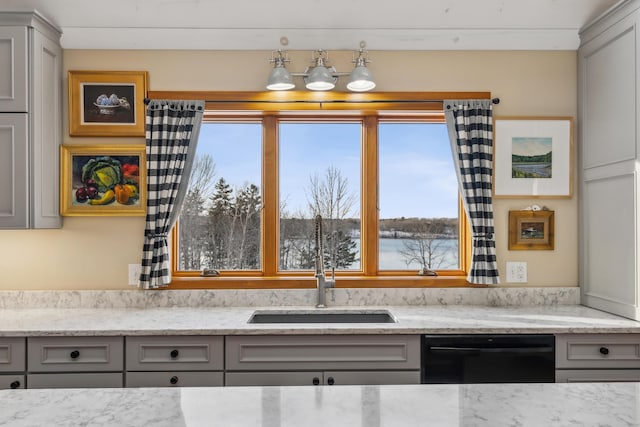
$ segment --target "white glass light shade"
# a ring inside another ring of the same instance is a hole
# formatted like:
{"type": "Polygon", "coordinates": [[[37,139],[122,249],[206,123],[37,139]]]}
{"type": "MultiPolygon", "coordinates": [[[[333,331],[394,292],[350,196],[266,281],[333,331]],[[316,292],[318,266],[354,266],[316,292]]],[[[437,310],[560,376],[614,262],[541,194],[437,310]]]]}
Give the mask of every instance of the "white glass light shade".
{"type": "Polygon", "coordinates": [[[368,91],[374,89],[376,85],[374,81],[371,73],[368,68],[364,65],[357,65],[354,69],[350,75],[349,80],[347,84],[347,89],[351,91],[358,92],[363,92],[368,91]]]}
{"type": "Polygon", "coordinates": [[[308,76],[305,80],[307,89],[317,91],[325,91],[333,89],[335,85],[336,78],[332,76],[331,72],[327,67],[321,66],[315,66],[310,72],[308,76]]]}
{"type": "Polygon", "coordinates": [[[292,76],[284,66],[285,65],[276,65],[272,70],[269,75],[268,82],[266,88],[269,90],[289,90],[295,87],[292,76]]]}

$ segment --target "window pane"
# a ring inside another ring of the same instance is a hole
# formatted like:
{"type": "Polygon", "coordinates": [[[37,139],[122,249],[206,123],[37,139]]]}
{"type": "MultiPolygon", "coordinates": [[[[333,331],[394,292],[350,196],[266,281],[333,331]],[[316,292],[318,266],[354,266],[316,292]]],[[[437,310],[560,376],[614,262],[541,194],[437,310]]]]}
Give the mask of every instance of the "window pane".
{"type": "Polygon", "coordinates": [[[360,270],[360,227],[361,123],[281,123],[279,128],[280,224],[280,270],[304,270],[313,269],[315,265],[315,239],[314,216],[320,214],[323,220],[325,268],[334,268],[338,270],[360,270]]]}
{"type": "Polygon", "coordinates": [[[202,270],[200,269],[235,270],[260,269],[260,246],[261,184],[262,128],[260,123],[203,123],[201,130],[188,193],[185,198],[179,225],[179,270],[202,270]]]}
{"type": "Polygon", "coordinates": [[[431,270],[459,269],[458,234],[458,186],[446,126],[442,123],[382,123],[379,127],[379,190],[380,223],[379,238],[379,270],[417,270],[425,268],[431,270]]]}

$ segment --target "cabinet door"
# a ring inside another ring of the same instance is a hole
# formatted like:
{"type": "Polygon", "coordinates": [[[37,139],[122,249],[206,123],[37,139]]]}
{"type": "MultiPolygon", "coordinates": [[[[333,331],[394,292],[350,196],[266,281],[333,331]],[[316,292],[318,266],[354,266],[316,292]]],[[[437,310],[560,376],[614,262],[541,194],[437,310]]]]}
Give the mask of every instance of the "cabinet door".
{"type": "Polygon", "coordinates": [[[28,108],[27,101],[28,97],[27,86],[28,61],[27,48],[27,27],[23,26],[15,27],[10,26],[6,27],[0,27],[0,112],[17,112],[26,113],[28,108]]]}
{"type": "Polygon", "coordinates": [[[23,374],[7,374],[5,375],[0,375],[0,389],[21,389],[25,388],[25,378],[23,374]]]}
{"type": "Polygon", "coordinates": [[[123,387],[123,373],[59,373],[61,374],[50,373],[46,374],[29,374],[27,377],[27,388],[31,389],[42,388],[119,388],[123,387]]]}
{"type": "Polygon", "coordinates": [[[0,228],[28,228],[28,223],[29,168],[28,155],[28,118],[26,113],[9,113],[0,115],[0,228]]]}
{"type": "Polygon", "coordinates": [[[561,370],[556,370],[556,383],[587,382],[636,382],[640,381],[640,370],[618,369],[592,369],[578,370],[565,369],[561,370]]]}
{"type": "Polygon", "coordinates": [[[402,384],[420,384],[420,370],[414,371],[328,371],[324,373],[324,385],[369,385],[402,384]]]}
{"type": "Polygon", "coordinates": [[[200,387],[223,386],[224,381],[222,372],[195,372],[176,371],[172,372],[126,372],[126,387],[200,387]]]}
{"type": "Polygon", "coordinates": [[[258,371],[254,372],[227,372],[225,376],[225,386],[289,386],[312,385],[319,385],[323,384],[323,373],[319,371],[301,372],[294,371],[288,372],[282,372],[278,371],[270,372],[263,372],[258,371]]]}
{"type": "Polygon", "coordinates": [[[31,81],[31,105],[29,109],[31,127],[30,132],[30,161],[32,182],[30,188],[30,228],[60,228],[62,223],[59,211],[60,200],[59,193],[59,168],[60,144],[62,136],[61,125],[62,100],[61,89],[62,84],[61,69],[62,54],[59,44],[34,29],[33,34],[31,81]]]}
{"type": "Polygon", "coordinates": [[[638,89],[640,82],[638,66],[638,23],[637,2],[626,2],[629,7],[622,8],[590,26],[581,36],[583,43],[579,51],[579,112],[579,152],[581,170],[580,227],[580,276],[581,302],[585,305],[635,319],[640,319],[640,307],[637,296],[637,282],[639,231],[637,226],[639,201],[637,196],[638,186],[638,89]]]}

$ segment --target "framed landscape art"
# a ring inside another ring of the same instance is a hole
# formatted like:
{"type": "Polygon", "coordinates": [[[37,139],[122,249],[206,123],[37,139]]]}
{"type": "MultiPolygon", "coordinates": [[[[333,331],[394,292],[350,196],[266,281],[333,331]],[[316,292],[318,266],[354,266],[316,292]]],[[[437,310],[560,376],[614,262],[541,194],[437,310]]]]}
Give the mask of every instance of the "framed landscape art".
{"type": "Polygon", "coordinates": [[[68,75],[69,95],[69,132],[71,136],[144,136],[145,132],[144,118],[145,114],[144,98],[146,97],[148,82],[148,73],[144,71],[69,71],[68,75]]]}
{"type": "Polygon", "coordinates": [[[508,250],[554,250],[554,211],[546,210],[535,211],[533,210],[524,210],[520,211],[509,211],[509,239],[508,250]]]}
{"type": "Polygon", "coordinates": [[[494,197],[525,197],[529,198],[552,197],[571,197],[573,189],[573,119],[569,117],[544,117],[536,118],[496,117],[494,121],[494,197]]]}

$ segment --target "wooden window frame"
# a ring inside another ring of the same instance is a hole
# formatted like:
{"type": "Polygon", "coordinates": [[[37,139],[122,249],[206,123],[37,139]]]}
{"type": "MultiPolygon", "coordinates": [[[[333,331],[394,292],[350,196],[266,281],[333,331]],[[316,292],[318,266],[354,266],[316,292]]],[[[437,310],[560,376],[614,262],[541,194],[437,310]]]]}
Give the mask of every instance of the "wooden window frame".
{"type": "MultiPolygon", "coordinates": [[[[149,91],[148,96],[153,99],[197,99],[206,101],[205,120],[243,121],[247,122],[260,120],[263,124],[262,182],[277,183],[277,134],[279,121],[314,119],[363,121],[362,160],[362,182],[377,182],[378,164],[378,150],[370,148],[378,145],[378,122],[425,121],[444,122],[442,99],[491,99],[490,92],[405,92],[353,94],[349,93],[313,92],[186,92],[149,91]]],[[[173,228],[171,237],[172,259],[172,280],[169,289],[261,289],[314,288],[317,284],[312,272],[278,271],[279,239],[278,185],[261,185],[263,197],[261,271],[226,271],[218,277],[202,277],[199,272],[177,271],[178,224],[173,228]]],[[[353,288],[400,287],[478,287],[466,281],[471,258],[471,233],[462,202],[459,202],[459,260],[463,269],[438,271],[438,277],[418,276],[412,271],[378,271],[378,233],[377,186],[367,186],[363,184],[361,193],[362,233],[361,246],[362,272],[337,272],[336,287],[353,288]]]]}

